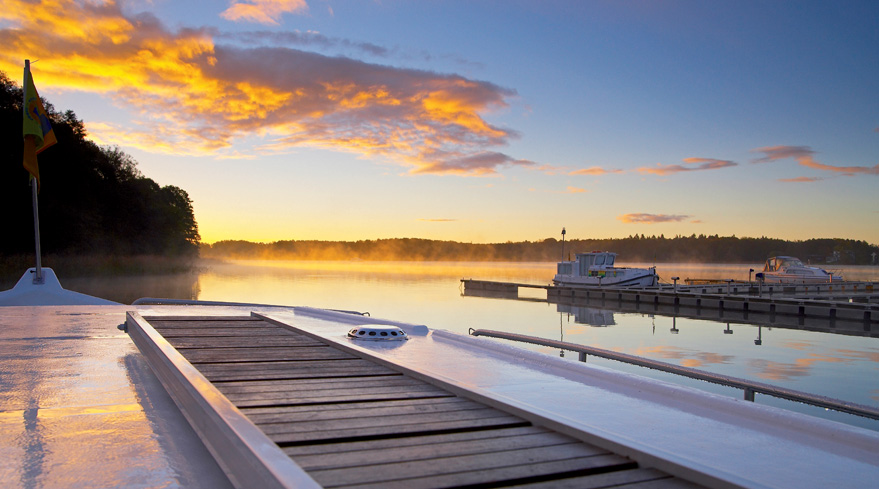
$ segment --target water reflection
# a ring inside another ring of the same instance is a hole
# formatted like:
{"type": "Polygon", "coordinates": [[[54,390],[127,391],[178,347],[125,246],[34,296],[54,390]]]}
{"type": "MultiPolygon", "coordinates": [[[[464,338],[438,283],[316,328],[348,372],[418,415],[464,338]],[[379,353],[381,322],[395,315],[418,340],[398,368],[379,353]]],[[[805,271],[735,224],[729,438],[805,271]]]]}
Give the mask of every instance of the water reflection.
{"type": "Polygon", "coordinates": [[[557,304],[557,312],[573,315],[575,323],[584,324],[597,327],[605,327],[615,325],[614,314],[611,310],[563,304],[557,304]]]}

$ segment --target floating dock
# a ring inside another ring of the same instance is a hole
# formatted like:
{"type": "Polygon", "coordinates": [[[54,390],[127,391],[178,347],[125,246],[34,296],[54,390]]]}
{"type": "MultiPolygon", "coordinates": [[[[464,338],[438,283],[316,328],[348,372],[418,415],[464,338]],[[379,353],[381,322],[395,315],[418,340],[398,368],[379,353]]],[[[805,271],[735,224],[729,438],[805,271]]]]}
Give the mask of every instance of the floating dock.
{"type": "Polygon", "coordinates": [[[879,323],[879,284],[872,282],[842,282],[830,284],[792,285],[758,285],[731,281],[722,285],[709,284],[697,285],[669,285],[648,288],[572,287],[461,279],[465,295],[493,296],[503,298],[518,298],[521,288],[546,290],[546,300],[555,303],[570,303],[576,300],[634,305],[639,312],[658,311],[662,308],[670,308],[719,311],[721,318],[725,312],[742,315],[788,316],[833,321],[840,320],[861,322],[870,325],[879,323]]]}
{"type": "Polygon", "coordinates": [[[353,351],[348,351],[298,329],[263,316],[201,317],[144,317],[129,313],[127,325],[132,336],[183,409],[202,420],[193,424],[223,466],[234,468],[232,478],[254,487],[283,487],[290,482],[298,486],[406,488],[476,486],[518,486],[555,481],[575,488],[601,484],[622,485],[661,481],[662,487],[698,487],[661,471],[641,468],[635,461],[547,427],[540,426],[509,411],[471,399],[464,391],[453,392],[434,379],[422,379],[353,351]],[[266,438],[294,462],[286,463],[267,450],[257,451],[266,438]],[[255,429],[235,431],[229,427],[251,423],[255,429]],[[182,374],[190,365],[197,370],[182,374]]]}

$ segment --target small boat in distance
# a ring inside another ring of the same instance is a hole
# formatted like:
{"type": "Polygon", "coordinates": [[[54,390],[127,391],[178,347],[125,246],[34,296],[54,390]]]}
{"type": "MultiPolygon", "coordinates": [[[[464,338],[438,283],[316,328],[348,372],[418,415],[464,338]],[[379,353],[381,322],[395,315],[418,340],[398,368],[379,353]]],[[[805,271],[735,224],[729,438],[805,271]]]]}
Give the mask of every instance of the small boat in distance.
{"type": "Polygon", "coordinates": [[[805,265],[802,261],[795,257],[787,256],[779,256],[769,258],[764,265],[764,269],[761,274],[758,274],[758,278],[762,275],[763,280],[767,283],[788,283],[795,284],[826,283],[838,281],[843,281],[842,277],[820,268],[805,265]]]}
{"type": "Polygon", "coordinates": [[[617,287],[644,287],[655,286],[657,282],[655,267],[643,268],[615,267],[614,264],[617,253],[602,251],[593,251],[586,253],[576,253],[574,261],[564,261],[558,262],[557,273],[553,279],[554,285],[565,286],[577,286],[596,287],[600,286],[617,287]]]}

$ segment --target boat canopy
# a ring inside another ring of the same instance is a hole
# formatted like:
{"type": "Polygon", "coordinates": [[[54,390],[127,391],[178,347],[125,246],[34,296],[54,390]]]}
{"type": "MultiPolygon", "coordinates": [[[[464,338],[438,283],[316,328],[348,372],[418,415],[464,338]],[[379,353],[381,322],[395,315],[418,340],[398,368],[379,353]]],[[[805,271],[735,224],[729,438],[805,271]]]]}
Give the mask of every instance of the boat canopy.
{"type": "Polygon", "coordinates": [[[770,257],[765,264],[764,271],[774,272],[789,267],[803,267],[805,266],[803,262],[797,258],[786,256],[770,257]]]}

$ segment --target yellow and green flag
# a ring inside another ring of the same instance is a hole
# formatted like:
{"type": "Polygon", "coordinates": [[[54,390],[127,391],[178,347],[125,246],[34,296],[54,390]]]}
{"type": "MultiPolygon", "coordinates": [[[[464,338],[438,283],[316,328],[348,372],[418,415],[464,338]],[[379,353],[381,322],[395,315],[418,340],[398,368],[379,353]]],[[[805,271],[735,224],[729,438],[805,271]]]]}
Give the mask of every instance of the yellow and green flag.
{"type": "Polygon", "coordinates": [[[24,73],[23,105],[24,109],[23,120],[24,153],[23,166],[36,180],[39,189],[39,170],[36,155],[57,142],[46,111],[35,87],[29,67],[29,62],[26,61],[24,73]]]}

